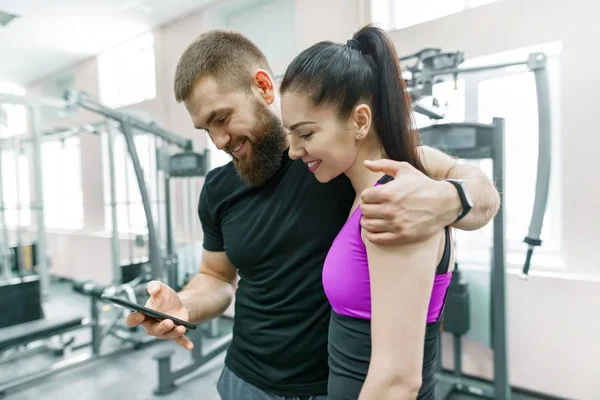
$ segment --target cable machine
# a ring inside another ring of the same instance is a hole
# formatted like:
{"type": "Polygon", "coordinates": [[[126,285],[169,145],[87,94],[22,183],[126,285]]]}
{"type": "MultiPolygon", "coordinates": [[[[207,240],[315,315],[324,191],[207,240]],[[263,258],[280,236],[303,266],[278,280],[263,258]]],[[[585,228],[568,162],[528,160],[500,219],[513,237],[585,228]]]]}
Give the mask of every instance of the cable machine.
{"type": "MultiPolygon", "coordinates": [[[[101,104],[91,101],[85,93],[74,91],[70,91],[65,94],[65,99],[70,106],[77,107],[100,114],[108,119],[106,120],[116,122],[119,129],[124,137],[141,196],[148,232],[149,261],[142,270],[141,281],[146,282],[153,279],[158,279],[171,283],[167,278],[172,275],[167,269],[171,264],[165,265],[165,259],[169,258],[170,254],[165,254],[161,248],[160,236],[153,217],[150,197],[143,173],[138,152],[135,147],[133,129],[151,134],[161,139],[164,143],[175,146],[184,151],[184,154],[195,155],[197,159],[205,156],[192,152],[192,141],[161,128],[158,124],[146,122],[120,111],[114,110],[101,104]]],[[[114,133],[111,127],[108,126],[109,138],[113,137],[114,133]]],[[[109,139],[109,156],[114,153],[110,146],[113,141],[109,139]]],[[[110,172],[114,176],[115,170],[110,172]]],[[[112,198],[114,203],[114,192],[112,198]]],[[[113,216],[113,224],[115,223],[113,216]]]]}
{"type": "MultiPolygon", "coordinates": [[[[110,121],[116,121],[118,127],[125,137],[128,152],[132,161],[144,208],[148,230],[149,252],[149,267],[142,272],[141,282],[156,278],[165,281],[177,291],[186,284],[186,275],[190,276],[197,272],[199,261],[196,256],[196,216],[189,211],[197,208],[191,203],[197,201],[195,179],[206,175],[209,168],[209,152],[197,153],[193,151],[192,141],[165,130],[153,123],[148,123],[89,100],[85,94],[77,92],[69,92],[64,96],[69,104],[103,115],[110,121]],[[158,167],[164,174],[165,230],[165,241],[163,246],[151,212],[150,197],[143,177],[143,173],[133,139],[133,128],[159,137],[165,143],[174,145],[183,151],[170,155],[166,147],[157,150],[158,167]],[[185,243],[185,260],[178,259],[176,241],[174,235],[172,186],[176,177],[181,185],[182,205],[183,233],[189,243],[185,243]]],[[[171,349],[155,355],[158,367],[158,384],[154,391],[158,395],[167,394],[176,389],[176,381],[196,370],[227,349],[231,342],[232,333],[221,335],[219,323],[222,318],[205,323],[205,327],[189,334],[195,345],[191,363],[177,370],[172,369],[171,360],[174,353],[171,349]],[[214,339],[206,343],[204,339],[204,335],[214,339]]],[[[109,144],[109,157],[114,157],[113,152],[109,144]]],[[[111,187],[112,199],[114,204],[114,187],[111,187]]],[[[107,127],[109,134],[115,129],[107,127]]],[[[110,172],[113,177],[115,172],[113,167],[110,172]]],[[[113,212],[113,227],[115,222],[113,212]]]]}
{"type": "MultiPolygon", "coordinates": [[[[5,118],[0,118],[0,179],[0,248],[1,278],[7,279],[29,275],[30,280],[35,279],[39,284],[41,296],[48,294],[49,283],[48,268],[46,254],[46,237],[42,183],[42,173],[41,162],[35,162],[41,159],[41,147],[42,135],[40,119],[40,107],[47,107],[60,109],[65,106],[64,102],[53,99],[39,97],[35,98],[25,98],[21,96],[6,94],[0,94],[0,105],[14,105],[23,106],[26,110],[29,128],[27,132],[19,134],[12,132],[3,132],[9,128],[5,118]],[[7,195],[2,177],[7,176],[6,171],[2,171],[2,155],[8,151],[12,152],[14,159],[14,165],[9,168],[14,171],[15,187],[11,188],[16,196],[16,205],[8,205],[5,201],[7,195]],[[21,197],[22,189],[20,179],[22,171],[20,159],[23,155],[30,169],[31,180],[30,187],[24,190],[31,192],[30,201],[26,203],[21,197]],[[16,211],[16,222],[9,231],[7,223],[7,215],[8,211],[16,211]],[[24,211],[29,211],[31,220],[27,231],[22,220],[24,211]],[[32,239],[25,242],[26,237],[32,239]],[[27,144],[31,145],[26,149],[27,144]]],[[[4,116],[4,109],[0,107],[4,116]]]]}
{"type": "MultiPolygon", "coordinates": [[[[546,56],[542,53],[531,53],[526,61],[467,68],[458,67],[465,60],[462,52],[445,53],[435,48],[429,48],[400,59],[401,62],[417,60],[405,68],[411,75],[406,81],[413,103],[413,110],[435,121],[431,126],[420,129],[422,143],[439,149],[460,158],[474,160],[491,159],[493,166],[493,179],[502,195],[505,188],[504,119],[494,118],[492,124],[468,123],[443,123],[444,114],[432,92],[433,85],[450,77],[455,81],[460,74],[516,67],[524,68],[535,75],[538,107],[538,153],[535,198],[528,233],[524,239],[528,247],[521,277],[527,279],[534,248],[542,244],[540,237],[548,198],[551,163],[551,123],[549,85],[546,67],[546,56]]],[[[505,283],[505,214],[502,206],[493,221],[493,250],[491,258],[491,310],[494,381],[491,385],[468,379],[462,375],[461,349],[461,338],[469,329],[469,301],[467,283],[460,278],[460,271],[456,269],[448,294],[443,330],[452,334],[454,342],[454,370],[452,375],[443,372],[439,363],[438,384],[435,397],[443,399],[455,391],[486,398],[510,400],[511,394],[508,366],[506,336],[505,283]]]]}

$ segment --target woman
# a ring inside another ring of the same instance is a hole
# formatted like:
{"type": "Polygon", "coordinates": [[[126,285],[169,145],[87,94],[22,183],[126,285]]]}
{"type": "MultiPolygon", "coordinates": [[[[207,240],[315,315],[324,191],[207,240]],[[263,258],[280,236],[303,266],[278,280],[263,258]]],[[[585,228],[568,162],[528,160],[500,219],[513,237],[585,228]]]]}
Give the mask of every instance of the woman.
{"type": "MultiPolygon", "coordinates": [[[[325,262],[323,272],[323,286],[333,309],[329,331],[329,356],[330,372],[328,393],[329,399],[430,399],[434,397],[434,375],[440,335],[440,322],[447,289],[450,281],[452,261],[452,244],[449,227],[420,242],[391,246],[379,246],[369,242],[360,226],[361,212],[358,194],[348,220],[332,245],[325,262]]],[[[290,132],[290,157],[302,159],[320,182],[328,182],[343,173],[349,178],[357,194],[370,186],[383,184],[394,178],[365,168],[365,160],[385,158],[409,163],[419,171],[428,173],[420,160],[418,132],[412,129],[410,99],[403,81],[396,51],[386,34],[378,28],[367,26],[359,31],[345,45],[326,42],[316,44],[301,53],[289,66],[281,83],[282,114],[284,123],[290,132]]]]}

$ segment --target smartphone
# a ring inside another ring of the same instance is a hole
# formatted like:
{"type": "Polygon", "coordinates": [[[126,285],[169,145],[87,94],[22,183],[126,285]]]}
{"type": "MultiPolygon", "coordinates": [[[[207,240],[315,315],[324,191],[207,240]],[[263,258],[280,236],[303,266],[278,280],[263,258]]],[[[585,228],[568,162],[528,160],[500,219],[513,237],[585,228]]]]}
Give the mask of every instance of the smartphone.
{"type": "Polygon", "coordinates": [[[143,314],[149,317],[160,321],[168,319],[172,320],[176,326],[179,325],[183,326],[188,329],[192,330],[196,330],[196,325],[191,323],[163,313],[151,309],[137,304],[129,301],[125,299],[112,296],[102,295],[101,298],[103,301],[107,301],[115,304],[121,307],[129,309],[143,314]]]}

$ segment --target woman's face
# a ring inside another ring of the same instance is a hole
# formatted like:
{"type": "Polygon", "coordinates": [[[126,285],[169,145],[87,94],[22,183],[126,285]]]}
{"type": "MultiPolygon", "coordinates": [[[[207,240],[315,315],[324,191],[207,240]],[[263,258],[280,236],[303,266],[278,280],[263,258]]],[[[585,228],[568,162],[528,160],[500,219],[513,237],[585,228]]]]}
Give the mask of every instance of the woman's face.
{"type": "Polygon", "coordinates": [[[360,121],[356,122],[356,112],[352,113],[348,120],[344,121],[340,120],[334,108],[329,106],[314,107],[309,100],[308,96],[294,92],[285,92],[281,98],[281,106],[283,123],[290,135],[290,147],[289,154],[292,159],[302,159],[310,170],[320,182],[325,183],[344,173],[355,164],[359,148],[359,141],[361,133],[365,128],[360,126],[360,121]]]}

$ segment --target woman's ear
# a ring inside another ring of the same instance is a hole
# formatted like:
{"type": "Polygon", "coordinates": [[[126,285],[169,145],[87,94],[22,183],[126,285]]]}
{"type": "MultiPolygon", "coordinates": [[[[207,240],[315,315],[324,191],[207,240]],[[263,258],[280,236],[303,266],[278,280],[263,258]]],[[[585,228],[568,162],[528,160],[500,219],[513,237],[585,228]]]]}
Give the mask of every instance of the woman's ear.
{"type": "Polygon", "coordinates": [[[264,99],[266,103],[270,105],[274,102],[275,98],[275,86],[271,77],[269,73],[262,69],[257,69],[253,75],[253,82],[259,92],[260,97],[264,99]]]}
{"type": "Polygon", "coordinates": [[[365,104],[360,104],[354,108],[351,118],[352,118],[352,123],[356,128],[356,140],[362,140],[368,137],[370,130],[372,122],[372,116],[371,111],[369,106],[365,104]]]}

